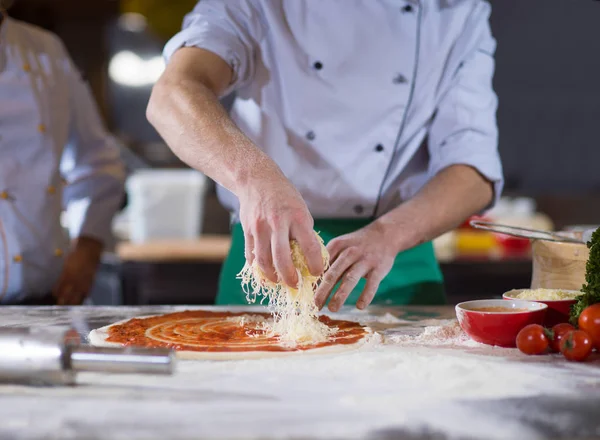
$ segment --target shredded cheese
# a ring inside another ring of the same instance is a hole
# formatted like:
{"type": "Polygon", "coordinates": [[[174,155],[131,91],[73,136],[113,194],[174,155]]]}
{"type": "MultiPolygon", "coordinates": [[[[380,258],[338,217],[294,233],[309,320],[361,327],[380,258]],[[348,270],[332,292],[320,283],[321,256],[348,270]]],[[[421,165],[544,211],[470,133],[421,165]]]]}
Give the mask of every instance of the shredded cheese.
{"type": "Polygon", "coordinates": [[[255,315],[247,314],[249,315],[234,316],[226,318],[226,321],[235,323],[241,327],[252,324],[257,325],[262,324],[265,320],[264,316],[259,315],[255,315]]]}
{"type": "MultiPolygon", "coordinates": [[[[262,327],[268,335],[278,337],[281,343],[287,346],[294,346],[298,344],[313,344],[325,341],[338,330],[329,327],[318,320],[318,309],[314,300],[315,290],[321,277],[313,276],[308,269],[305,258],[298,244],[294,239],[290,241],[292,259],[297,271],[299,283],[297,289],[287,285],[282,282],[274,283],[267,279],[255,260],[252,264],[246,263],[237,277],[240,280],[248,302],[253,303],[260,299],[261,304],[266,300],[273,319],[263,322],[262,327]]],[[[325,267],[329,266],[329,255],[320,236],[316,234],[321,246],[321,251],[325,267]]]]}
{"type": "Polygon", "coordinates": [[[566,290],[552,289],[538,288],[540,289],[525,290],[514,297],[516,298],[526,300],[548,301],[569,300],[574,300],[583,293],[580,291],[574,291],[566,290]]]}
{"type": "Polygon", "coordinates": [[[268,328],[268,322],[272,321],[272,319],[267,320],[266,318],[260,315],[243,315],[241,316],[236,316],[227,318],[226,320],[234,323],[247,331],[244,333],[248,336],[252,338],[258,338],[266,336],[270,336],[265,332],[265,328],[268,328]]]}

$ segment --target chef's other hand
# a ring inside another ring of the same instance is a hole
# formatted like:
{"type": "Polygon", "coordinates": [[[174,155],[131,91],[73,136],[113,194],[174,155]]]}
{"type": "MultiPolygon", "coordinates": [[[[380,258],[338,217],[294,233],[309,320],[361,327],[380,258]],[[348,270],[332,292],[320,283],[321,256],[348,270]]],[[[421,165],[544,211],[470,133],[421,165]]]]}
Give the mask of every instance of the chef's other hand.
{"type": "Polygon", "coordinates": [[[315,294],[315,301],[318,307],[322,308],[336,285],[341,281],[339,287],[329,302],[329,309],[334,312],[338,311],[344,303],[349,295],[357,285],[361,278],[366,278],[365,287],[356,304],[357,308],[363,309],[370,304],[375,295],[380,283],[389,272],[399,251],[385,227],[376,221],[355,232],[338,237],[330,241],[327,246],[331,258],[330,267],[326,272],[315,294]]]}
{"type": "Polygon", "coordinates": [[[248,262],[252,263],[255,257],[260,268],[268,279],[273,282],[283,281],[286,285],[297,286],[299,280],[291,257],[290,240],[296,239],[306,259],[310,273],[318,277],[323,271],[323,262],[320,245],[314,233],[314,221],[301,195],[279,170],[274,170],[266,173],[264,169],[260,178],[245,187],[238,197],[240,201],[240,218],[245,238],[245,256],[248,262]]]}
{"type": "Polygon", "coordinates": [[[79,237],[74,243],[72,249],[66,257],[61,275],[53,291],[53,295],[56,299],[58,305],[80,305],[88,295],[91,289],[100,260],[103,248],[103,244],[99,241],[95,239],[87,237],[79,237]]]}

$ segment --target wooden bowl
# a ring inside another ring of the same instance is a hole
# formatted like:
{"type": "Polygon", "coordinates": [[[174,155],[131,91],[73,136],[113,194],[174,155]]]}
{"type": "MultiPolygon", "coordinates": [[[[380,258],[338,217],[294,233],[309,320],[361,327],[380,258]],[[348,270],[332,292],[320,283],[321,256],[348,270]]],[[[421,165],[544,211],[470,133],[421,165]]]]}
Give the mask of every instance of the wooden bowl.
{"type": "Polygon", "coordinates": [[[587,260],[589,256],[589,250],[585,244],[562,243],[539,240],[532,241],[532,259],[533,261],[531,289],[544,288],[553,289],[576,290],[580,290],[585,281],[585,269],[587,260]]]}

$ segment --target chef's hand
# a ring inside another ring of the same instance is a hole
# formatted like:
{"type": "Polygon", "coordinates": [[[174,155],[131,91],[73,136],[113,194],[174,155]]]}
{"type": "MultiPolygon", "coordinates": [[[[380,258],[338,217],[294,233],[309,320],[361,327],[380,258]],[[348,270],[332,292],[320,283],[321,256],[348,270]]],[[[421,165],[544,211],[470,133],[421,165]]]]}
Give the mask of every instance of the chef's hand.
{"type": "Polygon", "coordinates": [[[323,261],[319,243],[313,231],[314,221],[301,195],[279,170],[266,171],[262,169],[263,173],[260,178],[245,187],[238,196],[240,203],[240,220],[244,231],[245,241],[245,257],[250,264],[256,259],[265,276],[272,282],[279,282],[278,276],[285,284],[295,287],[299,280],[291,257],[290,240],[295,239],[303,252],[311,274],[318,276],[323,272],[323,261]]]}
{"type": "Polygon", "coordinates": [[[341,281],[340,286],[329,302],[329,309],[334,312],[338,311],[344,303],[349,295],[357,285],[361,278],[366,278],[366,285],[356,305],[358,309],[363,309],[370,304],[382,280],[389,272],[399,251],[397,243],[390,239],[390,233],[384,225],[376,221],[355,232],[338,237],[330,241],[327,247],[331,257],[330,267],[326,272],[315,294],[315,301],[319,309],[323,307],[337,283],[341,281]]]}
{"type": "Polygon", "coordinates": [[[53,295],[57,300],[57,305],[80,305],[88,295],[91,289],[100,260],[103,248],[103,244],[99,241],[95,239],[87,237],[79,237],[74,243],[72,249],[66,257],[61,275],[53,291],[53,295]]]}

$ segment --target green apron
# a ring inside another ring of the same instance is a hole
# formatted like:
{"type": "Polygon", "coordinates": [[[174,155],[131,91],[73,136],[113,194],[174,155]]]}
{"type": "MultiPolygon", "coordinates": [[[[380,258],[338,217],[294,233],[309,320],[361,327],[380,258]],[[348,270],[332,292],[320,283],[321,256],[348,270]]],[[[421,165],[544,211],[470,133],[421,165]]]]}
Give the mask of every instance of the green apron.
{"type": "MultiPolygon", "coordinates": [[[[389,305],[439,305],[445,303],[445,295],[443,285],[443,278],[434,254],[432,243],[428,242],[398,254],[391,270],[381,283],[372,304],[389,305]]],[[[222,267],[216,304],[221,305],[240,305],[247,304],[246,297],[240,286],[240,281],[236,277],[245,264],[244,247],[244,234],[240,224],[234,224],[232,231],[232,242],[229,254],[222,267]]],[[[370,219],[351,220],[329,219],[315,220],[315,229],[326,243],[336,237],[356,231],[370,223],[370,219]]],[[[356,288],[351,292],[345,304],[355,304],[364,288],[365,279],[361,279],[356,288]]]]}

